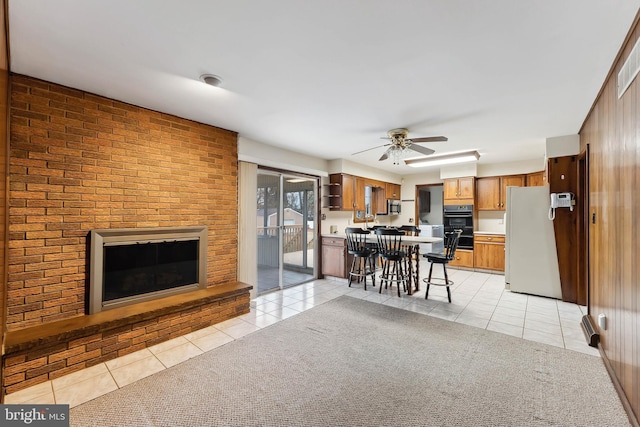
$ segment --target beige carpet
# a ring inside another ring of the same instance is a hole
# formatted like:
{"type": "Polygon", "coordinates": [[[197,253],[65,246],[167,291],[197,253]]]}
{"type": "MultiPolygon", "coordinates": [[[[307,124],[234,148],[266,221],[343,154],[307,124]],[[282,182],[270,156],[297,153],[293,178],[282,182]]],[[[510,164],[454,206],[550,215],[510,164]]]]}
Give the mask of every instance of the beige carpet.
{"type": "Polygon", "coordinates": [[[625,426],[629,423],[601,360],[595,357],[361,300],[343,296],[72,409],[70,416],[72,426],[518,426],[625,426]]]}

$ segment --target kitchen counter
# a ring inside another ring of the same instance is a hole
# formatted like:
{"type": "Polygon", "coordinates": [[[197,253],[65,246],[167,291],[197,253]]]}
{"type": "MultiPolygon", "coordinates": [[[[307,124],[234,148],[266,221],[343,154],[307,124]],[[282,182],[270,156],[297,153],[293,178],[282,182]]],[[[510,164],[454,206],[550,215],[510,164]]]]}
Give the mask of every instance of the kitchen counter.
{"type": "Polygon", "coordinates": [[[487,231],[474,231],[474,234],[493,235],[499,235],[504,236],[505,234],[505,232],[487,231]]]}

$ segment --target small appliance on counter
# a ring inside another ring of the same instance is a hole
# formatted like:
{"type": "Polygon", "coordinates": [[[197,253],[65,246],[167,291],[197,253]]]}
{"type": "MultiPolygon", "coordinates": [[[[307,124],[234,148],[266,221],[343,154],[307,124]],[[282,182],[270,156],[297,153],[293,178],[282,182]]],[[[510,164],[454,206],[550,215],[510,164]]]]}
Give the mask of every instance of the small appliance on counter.
{"type": "Polygon", "coordinates": [[[390,199],[388,200],[387,201],[387,214],[390,215],[399,215],[401,212],[401,200],[390,199]]]}

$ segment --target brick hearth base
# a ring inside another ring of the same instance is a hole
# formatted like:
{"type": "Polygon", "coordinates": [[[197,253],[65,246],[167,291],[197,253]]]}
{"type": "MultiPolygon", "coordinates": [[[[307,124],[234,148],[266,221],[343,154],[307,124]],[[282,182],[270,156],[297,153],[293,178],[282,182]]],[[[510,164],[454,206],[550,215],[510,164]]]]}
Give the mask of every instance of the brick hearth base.
{"type": "Polygon", "coordinates": [[[250,308],[250,286],[240,282],[228,284],[132,305],[102,312],[49,323],[35,327],[7,332],[2,360],[4,376],[2,380],[2,396],[122,356],[249,312],[250,308]]]}

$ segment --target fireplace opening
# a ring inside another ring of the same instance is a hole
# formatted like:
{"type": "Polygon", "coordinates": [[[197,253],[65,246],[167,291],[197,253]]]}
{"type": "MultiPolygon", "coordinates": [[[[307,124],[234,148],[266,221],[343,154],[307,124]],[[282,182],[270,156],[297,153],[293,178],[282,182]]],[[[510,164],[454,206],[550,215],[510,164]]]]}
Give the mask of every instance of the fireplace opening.
{"type": "Polygon", "coordinates": [[[93,313],[112,308],[206,287],[206,227],[163,227],[160,228],[92,230],[90,241],[90,265],[89,312],[93,313]]]}
{"type": "Polygon", "coordinates": [[[104,272],[103,301],[107,302],[144,293],[159,291],[196,283],[198,274],[198,241],[185,241],[142,243],[138,243],[131,245],[108,246],[104,248],[104,272]]]}

